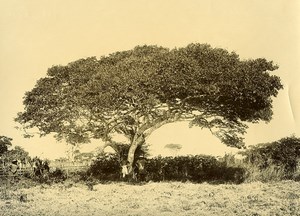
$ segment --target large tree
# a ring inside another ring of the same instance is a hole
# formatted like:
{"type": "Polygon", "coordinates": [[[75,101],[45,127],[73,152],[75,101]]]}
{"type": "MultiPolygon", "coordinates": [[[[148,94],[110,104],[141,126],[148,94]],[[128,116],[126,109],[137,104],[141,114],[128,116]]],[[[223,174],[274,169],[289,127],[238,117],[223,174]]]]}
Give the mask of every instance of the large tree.
{"type": "Polygon", "coordinates": [[[272,62],[262,58],[251,60],[241,60],[237,54],[220,48],[214,48],[206,44],[191,44],[183,48],[170,49],[154,46],[139,46],[127,51],[117,52],[99,59],[94,57],[78,60],[65,66],[54,66],[48,69],[47,76],[39,80],[34,88],[25,94],[24,100],[25,110],[15,119],[26,128],[37,128],[42,136],[55,132],[57,139],[64,139],[70,143],[86,143],[92,138],[101,139],[108,143],[112,143],[112,134],[118,133],[126,136],[130,145],[128,160],[132,165],[137,146],[143,144],[153,131],[165,124],[180,121],[190,121],[191,126],[198,126],[208,128],[226,145],[241,148],[245,146],[242,137],[247,128],[246,122],[255,123],[262,121],[270,121],[272,117],[272,97],[276,97],[282,87],[279,77],[269,74],[278,68],[272,62]]]}

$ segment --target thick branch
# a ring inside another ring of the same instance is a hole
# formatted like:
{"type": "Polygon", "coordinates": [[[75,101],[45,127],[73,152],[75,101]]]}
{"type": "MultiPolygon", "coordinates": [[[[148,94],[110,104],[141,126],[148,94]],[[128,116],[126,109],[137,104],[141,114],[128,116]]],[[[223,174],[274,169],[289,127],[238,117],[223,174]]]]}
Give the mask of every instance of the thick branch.
{"type": "Polygon", "coordinates": [[[187,121],[192,120],[195,116],[191,114],[191,115],[186,116],[184,115],[176,114],[172,117],[171,117],[164,119],[157,119],[157,120],[152,122],[148,124],[145,124],[143,128],[142,132],[144,135],[145,139],[149,137],[154,131],[166,124],[171,123],[182,121],[187,121]]]}

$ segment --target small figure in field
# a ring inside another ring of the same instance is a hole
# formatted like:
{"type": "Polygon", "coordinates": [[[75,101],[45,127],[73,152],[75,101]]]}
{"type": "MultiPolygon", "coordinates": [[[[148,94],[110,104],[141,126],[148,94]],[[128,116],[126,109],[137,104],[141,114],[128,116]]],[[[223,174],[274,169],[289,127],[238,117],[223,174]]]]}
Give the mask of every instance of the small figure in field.
{"type": "Polygon", "coordinates": [[[43,170],[44,171],[49,172],[50,168],[49,166],[49,162],[48,161],[44,161],[42,162],[43,170]]]}
{"type": "Polygon", "coordinates": [[[122,174],[122,178],[124,178],[129,174],[128,167],[129,163],[130,162],[126,161],[123,160],[121,164],[122,170],[121,169],[122,174]]]}
{"type": "Polygon", "coordinates": [[[16,174],[16,172],[17,172],[19,168],[18,164],[18,160],[13,160],[10,164],[9,169],[12,174],[16,174]]]}
{"type": "Polygon", "coordinates": [[[145,181],[146,177],[146,173],[145,168],[146,160],[143,158],[139,158],[136,162],[135,168],[135,172],[136,178],[138,181],[145,181]]]}

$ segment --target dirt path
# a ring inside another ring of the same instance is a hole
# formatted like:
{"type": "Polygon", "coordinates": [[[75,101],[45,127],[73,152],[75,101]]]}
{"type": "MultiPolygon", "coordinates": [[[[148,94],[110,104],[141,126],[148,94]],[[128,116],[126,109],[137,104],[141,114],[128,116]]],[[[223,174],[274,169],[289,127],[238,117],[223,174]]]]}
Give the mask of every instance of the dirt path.
{"type": "Polygon", "coordinates": [[[29,216],[39,215],[52,216],[69,216],[112,215],[173,215],[254,215],[300,215],[300,182],[286,181],[285,182],[269,183],[253,183],[237,185],[221,185],[199,184],[172,182],[173,183],[148,183],[144,185],[130,185],[125,183],[103,184],[94,185],[93,191],[88,190],[87,186],[80,184],[71,186],[67,184],[59,184],[52,186],[47,186],[43,185],[27,189],[20,189],[8,192],[9,199],[0,198],[0,216],[18,215],[29,216]],[[20,202],[20,195],[27,196],[26,202],[20,202]]]}

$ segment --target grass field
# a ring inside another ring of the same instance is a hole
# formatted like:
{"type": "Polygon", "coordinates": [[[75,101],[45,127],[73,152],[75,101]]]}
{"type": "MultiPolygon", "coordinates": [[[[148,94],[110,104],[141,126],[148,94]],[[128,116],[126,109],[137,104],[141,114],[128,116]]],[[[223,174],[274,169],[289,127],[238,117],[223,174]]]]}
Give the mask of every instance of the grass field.
{"type": "Polygon", "coordinates": [[[205,183],[199,184],[175,182],[155,183],[150,182],[142,185],[134,185],[126,183],[122,183],[100,184],[94,185],[93,190],[89,190],[85,184],[67,182],[51,185],[38,185],[33,187],[27,188],[23,186],[11,186],[6,191],[3,185],[1,189],[0,210],[0,216],[20,215],[27,216],[41,215],[50,216],[66,216],[113,215],[177,215],[257,215],[300,215],[300,182],[286,181],[270,183],[263,183],[259,182],[239,184],[241,185],[224,184],[214,185],[205,183]],[[21,196],[24,198],[23,202],[19,200],[21,196]]]}

